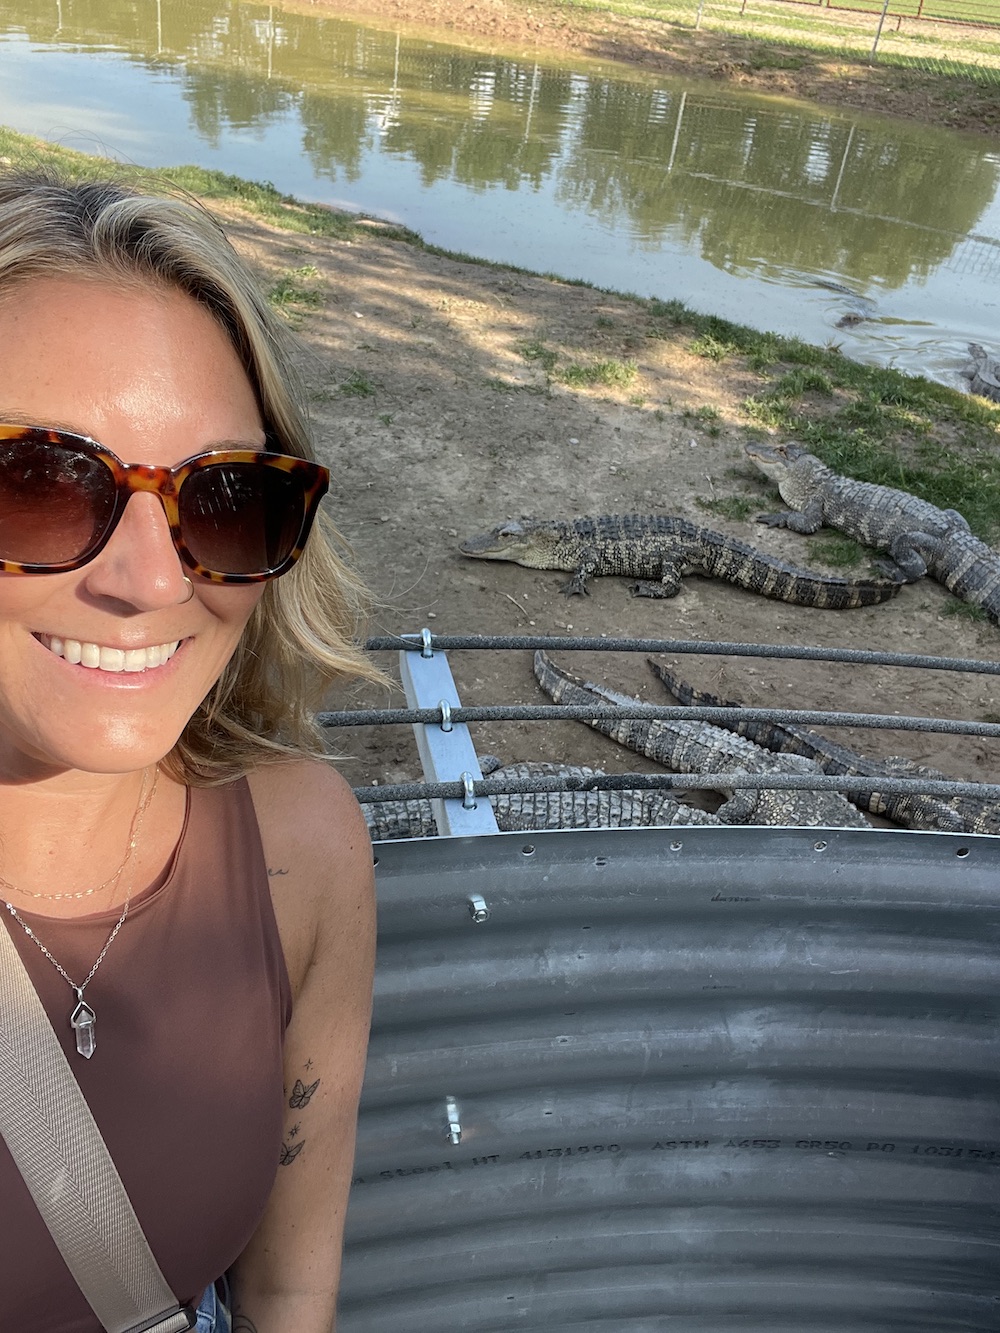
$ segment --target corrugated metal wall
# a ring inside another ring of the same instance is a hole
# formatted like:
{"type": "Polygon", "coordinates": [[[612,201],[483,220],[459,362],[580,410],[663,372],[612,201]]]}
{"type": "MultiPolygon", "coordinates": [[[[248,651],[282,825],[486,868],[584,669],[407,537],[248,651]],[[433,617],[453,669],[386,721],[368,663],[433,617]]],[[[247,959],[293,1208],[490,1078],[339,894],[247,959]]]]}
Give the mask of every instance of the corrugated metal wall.
{"type": "Polygon", "coordinates": [[[840,1333],[847,1331],[1000,1329],[1000,1074],[997,1019],[1000,1002],[1000,840],[936,834],[733,827],[522,834],[379,845],[380,918],[376,1014],[362,1113],[342,1290],[341,1333],[449,1333],[453,1330],[579,1330],[840,1333]],[[474,921],[472,895],[482,896],[490,916],[474,921]]]}

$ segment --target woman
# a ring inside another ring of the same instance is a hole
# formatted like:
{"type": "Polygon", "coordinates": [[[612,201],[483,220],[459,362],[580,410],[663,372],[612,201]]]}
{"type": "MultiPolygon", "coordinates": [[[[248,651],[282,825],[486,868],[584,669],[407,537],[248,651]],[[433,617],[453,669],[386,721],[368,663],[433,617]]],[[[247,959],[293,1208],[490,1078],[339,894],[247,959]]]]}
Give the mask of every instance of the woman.
{"type": "MultiPolygon", "coordinates": [[[[231,1269],[234,1327],[250,1333],[326,1333],[331,1328],[368,1020],[373,943],[372,860],[364,822],[346,784],[325,764],[310,712],[334,679],[377,674],[351,645],[363,596],[319,522],[301,553],[326,477],[311,458],[304,416],[295,399],[281,331],[213,219],[197,205],[107,182],[72,184],[39,173],[0,178],[0,883],[1,914],[95,1116],[164,1276],[181,1301],[200,1308],[199,1330],[228,1328],[213,1281],[231,1269]]],[[[28,1333],[98,1333],[100,1326],[67,1270],[2,1142],[0,1149],[0,1329],[28,1333]]]]}

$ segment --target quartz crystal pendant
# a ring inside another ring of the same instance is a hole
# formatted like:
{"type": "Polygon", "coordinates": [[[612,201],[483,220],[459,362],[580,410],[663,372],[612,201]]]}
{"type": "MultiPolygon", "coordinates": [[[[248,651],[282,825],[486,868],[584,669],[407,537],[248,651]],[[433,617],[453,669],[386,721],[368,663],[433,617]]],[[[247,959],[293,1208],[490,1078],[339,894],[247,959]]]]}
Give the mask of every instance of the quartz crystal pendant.
{"type": "Polygon", "coordinates": [[[76,992],[78,1001],[71,1014],[70,1019],[71,1027],[75,1030],[77,1052],[85,1059],[90,1059],[96,1048],[96,1016],[93,1010],[83,999],[82,989],[76,988],[76,992]]]}

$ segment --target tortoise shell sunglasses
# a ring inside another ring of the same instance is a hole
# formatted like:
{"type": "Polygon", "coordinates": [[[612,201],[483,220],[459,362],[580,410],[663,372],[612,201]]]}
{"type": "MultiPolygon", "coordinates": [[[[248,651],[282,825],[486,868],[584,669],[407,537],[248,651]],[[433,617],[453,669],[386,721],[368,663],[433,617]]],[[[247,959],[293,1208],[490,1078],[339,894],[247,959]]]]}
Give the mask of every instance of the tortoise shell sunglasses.
{"type": "Polygon", "coordinates": [[[12,573],[40,574],[73,571],[91,561],[107,544],[132,494],[146,492],[157,495],[164,509],[174,545],[183,564],[202,579],[221,584],[248,584],[275,578],[291,568],[303,552],[319,503],[329,486],[328,469],[307,460],[264,450],[216,449],[197,454],[172,467],[125,463],[94,439],[67,431],[36,426],[0,424],[0,571],[12,573]]]}

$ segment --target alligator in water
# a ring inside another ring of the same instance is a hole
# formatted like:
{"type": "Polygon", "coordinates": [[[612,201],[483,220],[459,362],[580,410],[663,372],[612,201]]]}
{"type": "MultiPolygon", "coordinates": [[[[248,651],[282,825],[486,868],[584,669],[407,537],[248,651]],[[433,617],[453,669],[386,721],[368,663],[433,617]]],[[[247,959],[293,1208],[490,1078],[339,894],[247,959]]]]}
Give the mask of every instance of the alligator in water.
{"type": "MultiPolygon", "coordinates": [[[[809,728],[757,719],[718,723],[773,752],[802,755],[816,761],[827,775],[865,778],[925,776],[950,779],[897,757],[879,761],[865,757],[809,728]]],[[[977,814],[967,805],[961,810],[948,799],[913,793],[891,795],[871,791],[852,794],[846,798],[861,808],[912,829],[954,832],[994,832],[984,824],[991,820],[985,804],[977,814]]],[[[741,703],[700,691],[652,659],[647,659],[649,666],[674,698],[685,705],[719,708],[739,708],[741,703]]]]}
{"type": "MultiPolygon", "coordinates": [[[[725,729],[702,722],[653,718],[615,721],[595,718],[587,720],[587,725],[676,772],[728,775],[729,779],[715,788],[726,797],[716,814],[726,824],[761,824],[816,827],[871,827],[867,820],[838,792],[739,788],[734,773],[820,775],[819,764],[795,754],[774,754],[725,729]]],[[[534,667],[539,684],[556,702],[571,705],[638,705],[642,701],[581,679],[559,669],[541,650],[535,654],[534,667]]]]}
{"type": "Polygon", "coordinates": [[[773,599],[830,610],[869,606],[888,600],[900,590],[897,579],[847,579],[824,576],[786,564],[742,542],[675,516],[630,514],[580,518],[565,521],[527,518],[511,521],[461,543],[461,552],[473,558],[508,561],[532,568],[560,570],[573,574],[563,590],[568,594],[586,593],[589,578],[615,574],[640,580],[632,587],[636,596],[667,598],[678,594],[684,575],[701,572],[773,599]]]}
{"type": "Polygon", "coordinates": [[[992,622],[1000,625],[1000,555],[970,532],[967,521],[957,511],[940,509],[907,492],[839,475],[797,444],[769,445],[753,442],[744,446],[749,459],[775,484],[790,510],[759,516],[758,521],[809,535],[825,524],[888,554],[887,572],[904,581],[912,581],[929,573],[955,596],[981,608],[992,622]]]}
{"type": "MultiPolygon", "coordinates": [[[[593,828],[657,827],[684,825],[718,825],[720,818],[704,810],[680,803],[670,791],[628,789],[624,790],[540,791],[496,794],[489,797],[501,832],[593,828]]],[[[438,832],[430,800],[418,800],[365,803],[362,807],[372,841],[435,836],[438,832]]],[[[582,781],[605,775],[602,770],[583,766],[533,761],[502,765],[493,756],[483,756],[480,761],[483,774],[498,779],[522,779],[557,776],[582,781]]]]}
{"type": "Polygon", "coordinates": [[[843,284],[829,280],[815,279],[815,285],[847,298],[851,308],[835,323],[838,328],[849,328],[875,318],[877,306],[873,300],[860,294],[843,284]]]}
{"type": "Polygon", "coordinates": [[[980,344],[970,343],[968,347],[970,360],[959,373],[969,381],[969,392],[1000,403],[1000,361],[986,352],[980,344]]]}

